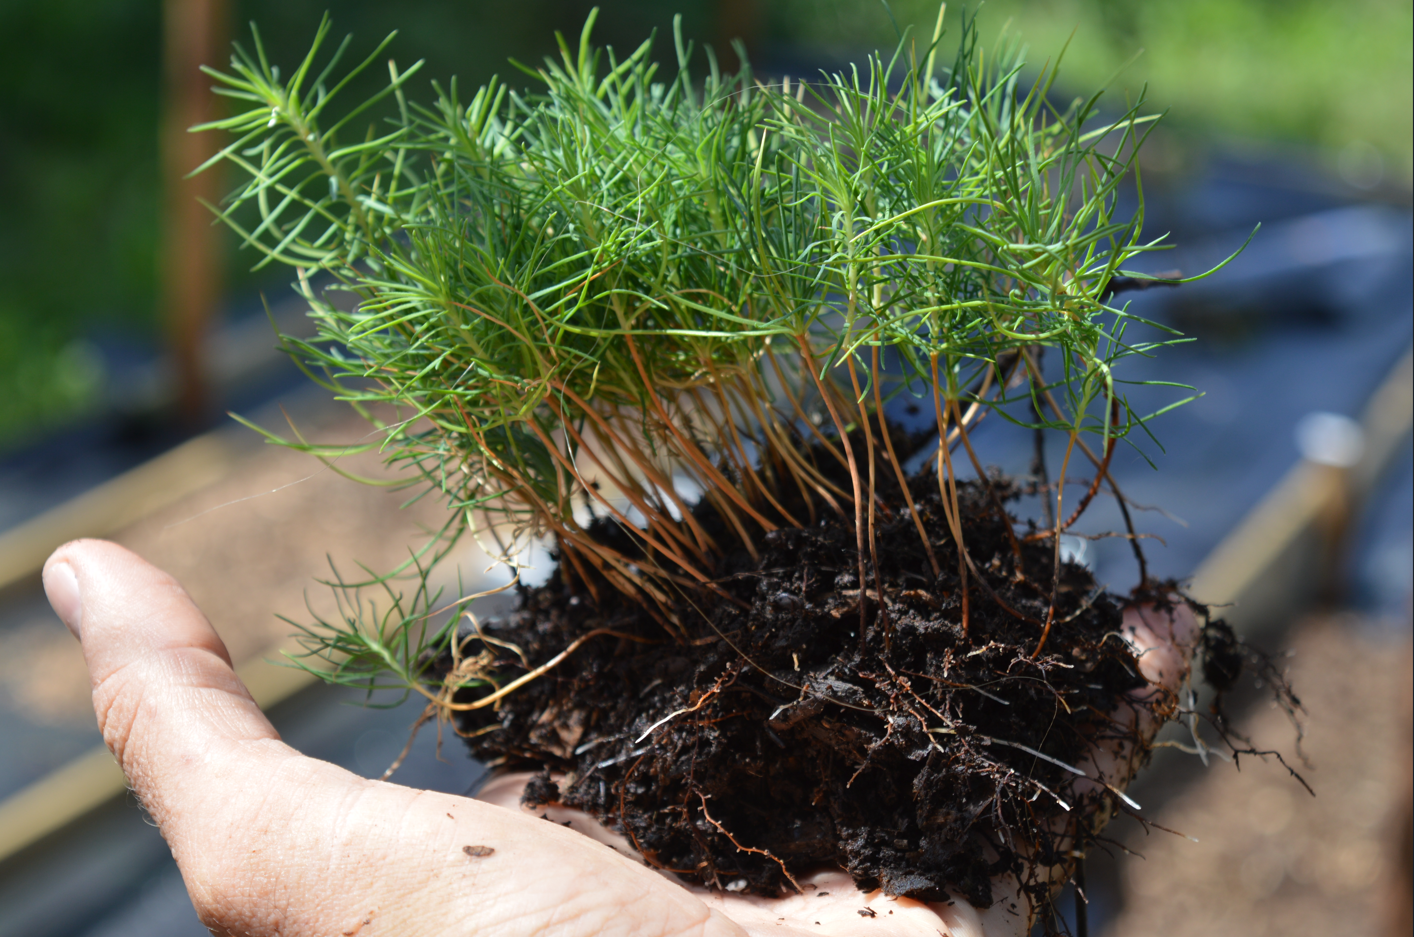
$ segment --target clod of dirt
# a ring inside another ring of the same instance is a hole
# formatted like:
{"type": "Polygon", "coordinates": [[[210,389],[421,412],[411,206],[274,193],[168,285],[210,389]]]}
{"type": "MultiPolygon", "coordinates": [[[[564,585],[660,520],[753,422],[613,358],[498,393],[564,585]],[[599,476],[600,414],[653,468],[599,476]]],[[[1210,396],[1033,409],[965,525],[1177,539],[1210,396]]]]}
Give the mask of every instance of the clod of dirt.
{"type": "MultiPolygon", "coordinates": [[[[654,865],[716,888],[744,879],[753,894],[779,895],[798,875],[825,864],[846,868],[861,888],[927,900],[958,896],[981,908],[992,903],[990,878],[1010,869],[1035,898],[1048,893],[1044,871],[1075,849],[1076,822],[1110,794],[1102,789],[1076,790],[1072,771],[1099,738],[1133,737],[1106,717],[1143,681],[1127,644],[1119,638],[1120,600],[1100,588],[1085,567],[1064,563],[1055,582],[1050,537],[1001,514],[999,503],[1019,492],[1002,478],[959,486],[965,540],[971,560],[966,587],[933,475],[912,480],[913,497],[941,569],[935,576],[911,515],[884,505],[876,519],[878,570],[868,563],[862,584],[851,520],[822,512],[813,527],[776,529],[757,540],[757,561],[740,549],[723,559],[712,588],[682,590],[669,629],[640,603],[601,587],[598,602],[557,575],[544,587],[522,590],[520,610],[482,627],[495,646],[468,637],[467,653],[493,650],[506,681],[593,629],[613,630],[582,645],[565,663],[489,708],[457,716],[476,758],[507,768],[542,772],[526,791],[527,802],[578,807],[623,834],[654,865]],[[1055,621],[1042,654],[1034,654],[1053,599],[1055,621]]],[[[596,531],[623,550],[627,537],[602,524],[596,531]]]]}
{"type": "Polygon", "coordinates": [[[1204,629],[1202,642],[1203,656],[1203,673],[1205,682],[1221,693],[1231,690],[1236,684],[1244,668],[1244,647],[1226,622],[1215,619],[1204,629]]]}

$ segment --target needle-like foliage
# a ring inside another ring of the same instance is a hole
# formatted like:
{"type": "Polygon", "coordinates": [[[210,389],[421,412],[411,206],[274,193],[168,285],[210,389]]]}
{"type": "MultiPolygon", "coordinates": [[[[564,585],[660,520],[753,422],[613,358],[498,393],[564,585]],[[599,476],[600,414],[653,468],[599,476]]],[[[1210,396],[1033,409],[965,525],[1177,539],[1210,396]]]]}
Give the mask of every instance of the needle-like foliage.
{"type": "MultiPolygon", "coordinates": [[[[1141,236],[1144,211],[1136,154],[1153,119],[1141,116],[1143,101],[1103,117],[1099,94],[1059,108],[1052,99],[1055,65],[1024,85],[1022,52],[1012,43],[985,54],[969,26],[946,65],[940,17],[932,39],[810,81],[760,81],[750,70],[694,72],[692,47],[674,34],[675,69],[659,69],[649,40],[626,56],[591,45],[592,15],[576,48],[561,39],[561,57],[526,71],[534,89],[522,92],[495,80],[464,99],[454,83],[423,107],[404,98],[414,67],[386,66],[397,115],[376,129],[356,122],[378,98],[340,112],[333,106],[348,77],[333,79],[346,43],[319,69],[327,21],[301,65],[284,80],[259,45],[213,76],[246,111],[214,124],[237,138],[218,155],[246,176],[219,213],[266,262],[293,265],[319,331],[313,340],[285,339],[294,354],[354,405],[395,403],[404,418],[385,425],[381,446],[447,497],[455,518],[446,536],[484,532],[510,557],[531,537],[552,537],[567,575],[610,585],[662,611],[669,630],[678,589],[709,588],[717,558],[780,526],[808,524],[819,511],[843,512],[857,529],[861,580],[872,543],[874,453],[902,479],[901,457],[869,417],[895,394],[913,394],[936,411],[936,474],[954,537],[962,544],[953,458],[962,453],[981,471],[967,429],[987,414],[1061,434],[1091,457],[1096,474],[1081,509],[1106,478],[1109,453],[1149,418],[1128,408],[1121,363],[1176,338],[1132,342],[1111,285],[1129,259],[1162,246],[1141,236]],[[615,549],[588,531],[592,517],[616,520],[637,549],[615,549]],[[724,520],[731,544],[704,528],[692,511],[699,496],[724,520]],[[324,274],[357,301],[337,304],[312,286],[324,274]],[[816,459],[832,459],[848,469],[849,487],[837,485],[816,459]],[[1121,212],[1123,187],[1139,191],[1137,211],[1121,212]],[[1042,348],[1060,365],[1047,381],[1038,365],[1042,348]]],[[[392,656],[382,642],[426,621],[416,613],[364,627],[356,617],[309,632],[312,650],[338,660],[348,680],[385,668],[415,686],[420,643],[392,656]]],[[[1054,487],[1055,541],[1077,512],[1054,487]]],[[[349,74],[374,64],[392,36],[349,74]]]]}

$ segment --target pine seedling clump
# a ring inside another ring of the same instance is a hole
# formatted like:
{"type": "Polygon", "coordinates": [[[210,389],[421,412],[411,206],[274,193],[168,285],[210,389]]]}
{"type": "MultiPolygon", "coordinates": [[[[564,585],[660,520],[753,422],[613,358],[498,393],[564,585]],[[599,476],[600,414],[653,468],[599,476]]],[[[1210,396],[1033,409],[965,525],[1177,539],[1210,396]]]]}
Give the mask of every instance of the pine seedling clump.
{"type": "MultiPolygon", "coordinates": [[[[211,125],[235,136],[219,155],[245,177],[218,213],[266,263],[291,265],[319,334],[283,341],[315,377],[376,421],[383,451],[447,501],[450,521],[415,562],[424,587],[390,605],[303,627],[307,650],[335,682],[419,691],[504,762],[570,772],[558,795],[625,828],[654,860],[712,883],[737,876],[770,893],[815,855],[783,861],[781,846],[732,847],[751,820],[711,797],[727,787],[676,787],[663,771],[653,792],[630,776],[645,740],[699,754],[733,747],[727,691],[782,669],[730,705],[765,696],[767,742],[787,748],[810,719],[780,714],[815,667],[817,699],[886,741],[941,755],[947,767],[854,754],[832,796],[847,799],[905,774],[969,770],[964,811],[945,820],[953,851],[922,814],[896,821],[910,848],[825,846],[863,882],[927,898],[952,889],[984,905],[988,863],[975,838],[986,833],[1005,862],[1040,867],[1074,847],[1044,817],[1089,795],[1066,793],[1073,755],[1022,725],[989,729],[985,751],[955,721],[1027,700],[1032,690],[963,673],[970,666],[1049,679],[1046,660],[1084,645],[1113,677],[1090,708],[1105,713],[1132,685],[1132,656],[1103,640],[1119,613],[1060,551],[1060,538],[1102,490],[1124,502],[1107,469],[1114,451],[1156,417],[1130,409],[1131,364],[1180,337],[1131,316],[1114,297],[1130,260],[1164,245],[1144,238],[1138,151],[1152,125],[1140,99],[1116,114],[1101,111],[1100,94],[1057,105],[1054,64],[1030,79],[1014,42],[984,53],[972,25],[945,51],[941,13],[934,35],[852,68],[801,81],[725,73],[674,32],[670,67],[654,60],[652,40],[622,56],[591,43],[592,15],[578,42],[525,73],[526,91],[495,79],[466,98],[454,81],[422,106],[405,97],[417,68],[388,63],[389,83],[377,97],[336,112],[349,78],[379,61],[389,40],[335,81],[348,40],[321,66],[327,21],[300,66],[283,79],[258,42],[214,76],[243,112],[211,125]],[[522,600],[522,633],[433,621],[425,573],[465,535],[512,562],[534,540],[552,544],[558,577],[522,600]],[[973,432],[984,418],[1063,437],[1062,484],[1029,483],[1047,504],[1045,524],[1021,526],[1002,508],[1019,486],[986,471],[973,432]],[[677,682],[648,667],[619,675],[643,690],[615,736],[597,709],[550,741],[525,727],[576,707],[575,694],[647,648],[678,649],[677,682]],[[892,669],[945,652],[958,658],[952,679],[923,690],[892,669]],[[695,844],[663,834],[658,797],[700,812],[695,844]],[[883,418],[897,397],[932,413],[928,442],[883,418]],[[793,640],[761,638],[783,614],[809,626],[793,640]],[[806,534],[817,529],[839,533],[835,566],[806,534]],[[1002,833],[1030,816],[1024,850],[1002,833]],[[368,129],[359,117],[391,102],[392,115],[368,129]],[[854,676],[827,664],[853,654],[854,676]],[[625,791],[648,800],[621,814],[625,791]],[[958,703],[957,687],[991,686],[958,703]],[[664,734],[691,722],[692,738],[664,734]],[[926,872],[907,879],[890,862],[926,872]]],[[[295,444],[330,460],[345,451],[295,444]]]]}

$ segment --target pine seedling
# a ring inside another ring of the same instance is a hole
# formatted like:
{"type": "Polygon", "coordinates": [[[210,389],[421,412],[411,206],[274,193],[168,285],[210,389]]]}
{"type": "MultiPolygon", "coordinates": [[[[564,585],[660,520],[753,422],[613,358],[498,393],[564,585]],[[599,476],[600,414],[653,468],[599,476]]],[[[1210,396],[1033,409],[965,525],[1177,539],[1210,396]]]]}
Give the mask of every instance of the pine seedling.
{"type": "MultiPolygon", "coordinates": [[[[898,441],[880,417],[891,400],[907,395],[934,412],[935,451],[928,457],[956,555],[965,633],[972,588],[991,589],[969,555],[959,497],[962,458],[987,485],[973,431],[985,417],[1064,437],[1063,480],[1089,465],[1084,486],[1047,486],[1049,526],[1030,535],[1050,544],[1051,567],[1027,572],[1051,589],[1049,609],[1030,615],[1038,655],[1055,627],[1061,537],[1104,487],[1124,504],[1108,468],[1116,446],[1146,432],[1155,415],[1130,408],[1131,364],[1183,339],[1115,302],[1116,278],[1148,279],[1125,265],[1165,244],[1143,238],[1144,202],[1137,152],[1154,124],[1141,97],[1117,114],[1101,110],[1101,95],[1055,104],[1056,60],[1027,84],[1021,49],[1011,42],[984,53],[969,23],[947,64],[940,17],[926,44],[906,37],[893,54],[810,80],[761,81],[748,66],[728,75],[707,51],[705,71],[675,26],[673,68],[653,60],[651,39],[624,56],[592,45],[593,14],[575,46],[560,37],[560,56],[523,71],[529,91],[493,79],[466,99],[454,81],[421,106],[405,95],[417,68],[387,63],[389,82],[378,95],[339,112],[349,79],[378,63],[392,36],[336,81],[348,39],[320,66],[329,21],[288,79],[269,63],[259,37],[213,77],[242,112],[208,125],[236,138],[211,161],[231,163],[245,179],[216,212],[261,259],[293,267],[319,334],[283,341],[314,378],[374,420],[385,457],[447,500],[450,522],[408,566],[354,585],[384,584],[393,604],[302,628],[309,665],[337,683],[416,690],[455,710],[500,701],[508,687],[453,705],[451,691],[495,683],[484,667],[458,660],[444,694],[425,688],[430,660],[458,646],[453,625],[428,625],[439,595],[425,587],[427,572],[467,535],[511,562],[535,539],[552,542],[564,579],[597,601],[612,589],[647,607],[672,641],[696,598],[724,597],[716,571],[733,550],[756,556],[762,537],[831,514],[847,517],[855,538],[860,589],[877,566],[879,511],[911,511],[935,577],[942,561],[915,508],[898,441]],[[411,569],[424,586],[403,602],[391,582],[411,569]],[[359,119],[391,97],[393,116],[368,128],[359,119]],[[877,491],[887,480],[908,503],[884,505],[877,491]],[[1128,185],[1139,195],[1133,213],[1120,209],[1128,185]],[[351,293],[353,303],[333,303],[329,290],[351,293]]],[[[280,439],[331,461],[342,451],[280,439]]]]}

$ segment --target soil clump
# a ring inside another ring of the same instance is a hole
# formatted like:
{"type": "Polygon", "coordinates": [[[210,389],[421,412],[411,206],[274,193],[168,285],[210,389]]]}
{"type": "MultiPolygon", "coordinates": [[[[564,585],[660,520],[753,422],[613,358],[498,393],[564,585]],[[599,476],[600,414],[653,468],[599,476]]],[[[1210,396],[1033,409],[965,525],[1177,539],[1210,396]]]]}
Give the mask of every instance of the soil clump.
{"type": "MultiPolygon", "coordinates": [[[[1093,834],[1075,819],[1111,809],[1112,792],[1080,781],[1072,770],[1103,739],[1139,740],[1109,716],[1144,681],[1120,631],[1122,599],[1103,590],[1084,566],[1063,562],[1056,577],[1050,533],[1020,523],[1004,509],[1023,489],[1000,475],[958,485],[958,502],[970,564],[965,587],[935,474],[926,470],[908,484],[941,571],[936,576],[900,491],[880,485],[874,529],[878,553],[861,582],[853,520],[822,509],[811,526],[778,529],[755,538],[756,558],[740,547],[720,559],[712,588],[682,588],[669,631],[656,611],[607,587],[591,591],[570,575],[521,592],[519,610],[481,626],[486,643],[467,633],[464,653],[495,656],[495,679],[503,685],[595,629],[611,630],[584,643],[559,666],[488,708],[457,714],[458,726],[477,758],[498,767],[540,772],[525,794],[527,802],[578,807],[626,836],[651,864],[713,887],[775,896],[792,887],[796,875],[827,864],[845,868],[862,888],[927,900],[962,898],[981,908],[992,903],[991,877],[1011,870],[1034,899],[1050,894],[1047,871],[1093,834]],[[1054,623],[1041,653],[1035,653],[1053,601],[1054,623]]],[[[600,521],[593,530],[621,550],[633,549],[627,533],[600,521]]],[[[456,698],[468,702],[486,691],[471,688],[456,698]]],[[[715,518],[704,501],[698,516],[715,518]]]]}

